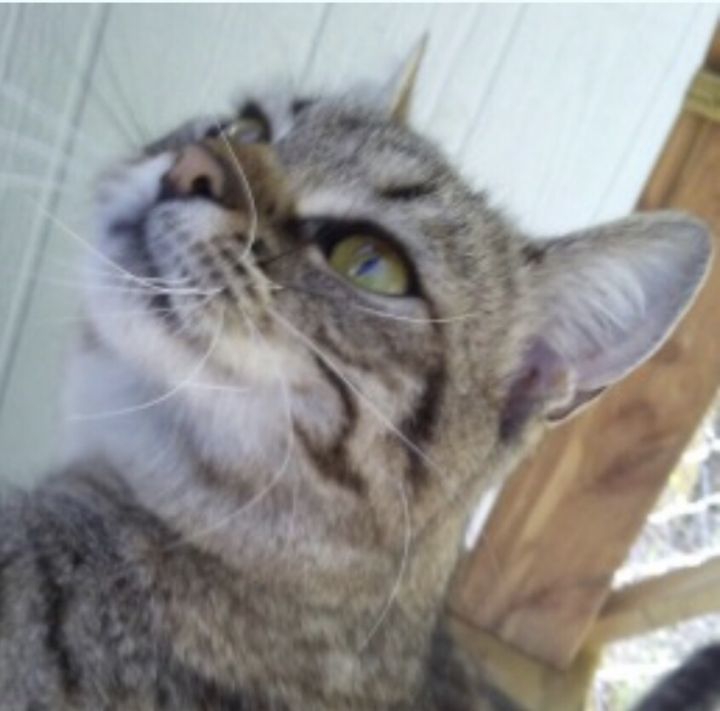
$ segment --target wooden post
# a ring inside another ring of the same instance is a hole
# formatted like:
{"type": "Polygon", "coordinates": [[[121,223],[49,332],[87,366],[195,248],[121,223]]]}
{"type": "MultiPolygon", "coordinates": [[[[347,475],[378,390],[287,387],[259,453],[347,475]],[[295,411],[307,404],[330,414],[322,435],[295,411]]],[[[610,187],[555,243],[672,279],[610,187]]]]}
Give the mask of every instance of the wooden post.
{"type": "MultiPolygon", "coordinates": [[[[714,268],[697,302],[671,340],[650,361],[603,397],[597,405],[549,434],[537,450],[506,485],[489,518],[477,547],[459,568],[450,603],[454,614],[542,661],[563,669],[571,664],[609,592],[614,571],[620,566],[671,472],[710,405],[720,384],[720,258],[716,258],[714,268]]],[[[720,94],[707,95],[707,82],[699,93],[697,85],[677,122],[638,204],[638,209],[679,208],[703,217],[714,229],[716,254],[720,254],[720,128],[709,107],[720,94]]],[[[720,73],[720,34],[716,34],[705,69],[720,73]]]]}
{"type": "Polygon", "coordinates": [[[629,585],[612,592],[590,632],[585,646],[594,649],[623,638],[646,634],[662,627],[667,627],[700,615],[720,612],[720,555],[695,566],[676,570],[629,585]]]}

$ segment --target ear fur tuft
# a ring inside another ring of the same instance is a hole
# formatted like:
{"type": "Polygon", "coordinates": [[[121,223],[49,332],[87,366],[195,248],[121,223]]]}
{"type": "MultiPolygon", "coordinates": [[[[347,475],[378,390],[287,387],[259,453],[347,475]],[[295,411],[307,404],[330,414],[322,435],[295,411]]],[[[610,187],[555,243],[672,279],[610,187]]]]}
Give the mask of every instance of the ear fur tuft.
{"type": "MultiPolygon", "coordinates": [[[[523,371],[553,367],[553,378],[538,376],[535,383],[550,383],[546,389],[536,387],[530,395],[550,419],[561,419],[623,377],[654,353],[663,343],[692,302],[703,282],[711,260],[712,249],[707,227],[693,218],[674,211],[641,214],[580,233],[533,244],[534,253],[540,250],[539,256],[527,262],[531,275],[536,320],[523,371]],[[564,382],[565,393],[552,392],[552,382],[564,382]],[[566,379],[556,377],[558,368],[566,373],[566,379]],[[567,392],[567,382],[572,383],[572,392],[567,392]],[[540,360],[534,354],[544,353],[540,360]]],[[[526,377],[520,372],[515,379],[526,377]]]]}

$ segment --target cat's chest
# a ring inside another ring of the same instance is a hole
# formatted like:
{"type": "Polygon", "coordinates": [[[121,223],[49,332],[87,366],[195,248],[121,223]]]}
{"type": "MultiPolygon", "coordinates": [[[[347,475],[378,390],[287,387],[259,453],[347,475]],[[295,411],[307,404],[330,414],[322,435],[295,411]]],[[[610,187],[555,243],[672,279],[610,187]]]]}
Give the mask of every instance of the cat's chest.
{"type": "Polygon", "coordinates": [[[220,688],[242,691],[256,700],[257,708],[311,708],[320,710],[402,708],[408,699],[416,697],[423,675],[428,641],[423,632],[413,630],[395,614],[389,614],[383,630],[365,646],[367,627],[360,621],[353,630],[353,608],[322,607],[285,588],[276,589],[226,574],[205,570],[186,571],[171,583],[165,578],[152,603],[164,637],[168,640],[173,658],[200,679],[211,680],[220,688]]]}

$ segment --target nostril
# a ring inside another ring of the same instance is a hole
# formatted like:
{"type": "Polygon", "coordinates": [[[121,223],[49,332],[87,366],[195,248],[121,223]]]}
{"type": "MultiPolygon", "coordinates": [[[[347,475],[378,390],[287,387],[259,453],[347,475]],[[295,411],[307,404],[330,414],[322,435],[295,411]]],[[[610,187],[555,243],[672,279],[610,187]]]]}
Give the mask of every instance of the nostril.
{"type": "Polygon", "coordinates": [[[202,175],[193,179],[190,191],[192,195],[210,198],[213,198],[213,192],[211,179],[206,175],[202,175]]]}
{"type": "Polygon", "coordinates": [[[195,196],[213,199],[220,199],[223,195],[225,184],[225,179],[222,167],[216,158],[207,147],[200,145],[190,145],[180,151],[174,164],[163,180],[164,194],[170,197],[195,196]]]}

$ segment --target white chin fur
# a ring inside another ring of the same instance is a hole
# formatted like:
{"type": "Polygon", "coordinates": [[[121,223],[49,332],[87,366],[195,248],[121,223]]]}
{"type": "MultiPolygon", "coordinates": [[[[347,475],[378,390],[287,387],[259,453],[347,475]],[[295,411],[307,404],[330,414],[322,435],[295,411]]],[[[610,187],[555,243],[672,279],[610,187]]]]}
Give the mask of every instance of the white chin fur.
{"type": "Polygon", "coordinates": [[[103,235],[111,225],[119,221],[131,221],[154,203],[158,196],[161,180],[173,164],[175,158],[172,153],[166,152],[149,159],[122,165],[108,172],[101,180],[97,195],[97,226],[103,235]]]}

